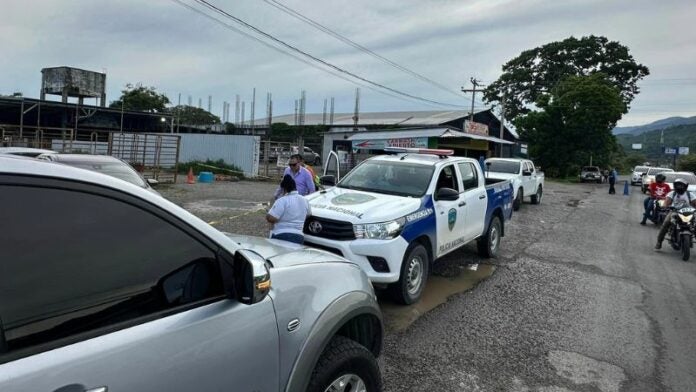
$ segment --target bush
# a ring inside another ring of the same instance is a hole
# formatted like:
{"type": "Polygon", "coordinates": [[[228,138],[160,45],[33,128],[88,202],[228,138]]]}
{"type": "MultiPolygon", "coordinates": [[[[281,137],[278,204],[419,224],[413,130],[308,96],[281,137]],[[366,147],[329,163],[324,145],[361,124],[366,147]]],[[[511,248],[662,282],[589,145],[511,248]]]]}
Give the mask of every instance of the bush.
{"type": "Polygon", "coordinates": [[[696,154],[689,154],[691,155],[683,156],[678,158],[678,170],[683,171],[696,172],[696,154]]]}
{"type": "Polygon", "coordinates": [[[187,174],[191,168],[197,174],[202,171],[212,172],[214,174],[233,175],[241,179],[245,178],[244,174],[240,168],[234,165],[225,163],[222,159],[214,161],[209,159],[204,162],[200,161],[194,161],[178,164],[178,172],[181,174],[187,174]]]}

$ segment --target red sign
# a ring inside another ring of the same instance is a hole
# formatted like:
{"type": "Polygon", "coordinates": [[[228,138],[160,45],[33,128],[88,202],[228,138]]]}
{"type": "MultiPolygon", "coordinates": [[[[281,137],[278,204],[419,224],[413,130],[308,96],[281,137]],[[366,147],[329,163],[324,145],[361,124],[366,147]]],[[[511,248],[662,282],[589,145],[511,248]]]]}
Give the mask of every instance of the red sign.
{"type": "Polygon", "coordinates": [[[468,121],[470,120],[465,120],[464,125],[464,131],[467,133],[483,136],[488,136],[489,134],[488,126],[484,124],[468,121]]]}

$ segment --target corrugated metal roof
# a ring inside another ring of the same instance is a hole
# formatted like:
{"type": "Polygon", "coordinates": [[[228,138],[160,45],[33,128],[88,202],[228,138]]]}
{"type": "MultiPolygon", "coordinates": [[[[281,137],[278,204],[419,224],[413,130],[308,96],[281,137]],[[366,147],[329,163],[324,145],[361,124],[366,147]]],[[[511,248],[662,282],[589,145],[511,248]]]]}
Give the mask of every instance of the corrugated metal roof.
{"type": "Polygon", "coordinates": [[[481,136],[458,131],[447,128],[428,128],[426,129],[394,130],[390,131],[367,131],[354,133],[347,138],[347,140],[368,140],[397,139],[404,138],[427,137],[434,137],[445,138],[449,137],[464,138],[468,138],[480,140],[484,140],[496,143],[509,144],[516,144],[513,142],[489,136],[481,136]]]}
{"type": "MultiPolygon", "coordinates": [[[[359,124],[383,125],[438,125],[468,116],[469,111],[401,111],[397,112],[367,112],[359,114],[359,124]]],[[[354,125],[353,113],[335,113],[334,118],[333,125],[354,125]]],[[[310,113],[305,115],[305,125],[320,125],[324,123],[324,117],[323,113],[310,113]]],[[[273,116],[273,122],[284,122],[290,124],[295,124],[295,114],[273,116]]],[[[254,123],[263,123],[268,120],[260,119],[254,123]]],[[[326,118],[326,122],[330,121],[328,112],[326,118]]]]}

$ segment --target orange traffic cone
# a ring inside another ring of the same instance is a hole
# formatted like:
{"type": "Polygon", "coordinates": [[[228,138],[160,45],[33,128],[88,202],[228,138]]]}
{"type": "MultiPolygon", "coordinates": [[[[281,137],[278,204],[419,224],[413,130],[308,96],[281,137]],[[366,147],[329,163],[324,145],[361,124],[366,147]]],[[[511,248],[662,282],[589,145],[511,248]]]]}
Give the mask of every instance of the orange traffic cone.
{"type": "Polygon", "coordinates": [[[195,184],[195,180],[194,175],[192,169],[193,168],[190,168],[187,176],[187,180],[186,183],[189,184],[195,184]]]}

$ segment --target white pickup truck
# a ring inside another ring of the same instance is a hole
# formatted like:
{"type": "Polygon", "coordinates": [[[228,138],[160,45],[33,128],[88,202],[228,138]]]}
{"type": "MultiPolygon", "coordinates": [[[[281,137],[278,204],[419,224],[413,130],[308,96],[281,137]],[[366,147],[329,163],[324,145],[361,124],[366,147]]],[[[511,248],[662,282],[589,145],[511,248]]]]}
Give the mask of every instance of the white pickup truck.
{"type": "Polygon", "coordinates": [[[313,213],[304,224],[305,244],[339,254],[361,266],[375,285],[387,285],[396,301],[406,304],[414,303],[419,299],[425,286],[431,262],[473,241],[477,241],[479,254],[485,257],[493,257],[497,254],[506,223],[512,213],[512,184],[505,180],[485,179],[478,161],[468,158],[451,156],[452,150],[406,149],[389,149],[398,154],[376,156],[362,162],[336,184],[337,158],[333,153],[327,157],[327,166],[334,175],[322,177],[322,183],[329,188],[307,196],[313,213]]]}
{"type": "Polygon", "coordinates": [[[505,180],[511,180],[514,192],[513,210],[518,211],[525,197],[529,197],[532,204],[540,204],[543,195],[544,185],[544,174],[536,169],[535,165],[531,160],[510,158],[490,158],[485,161],[485,174],[486,178],[505,180]]]}

